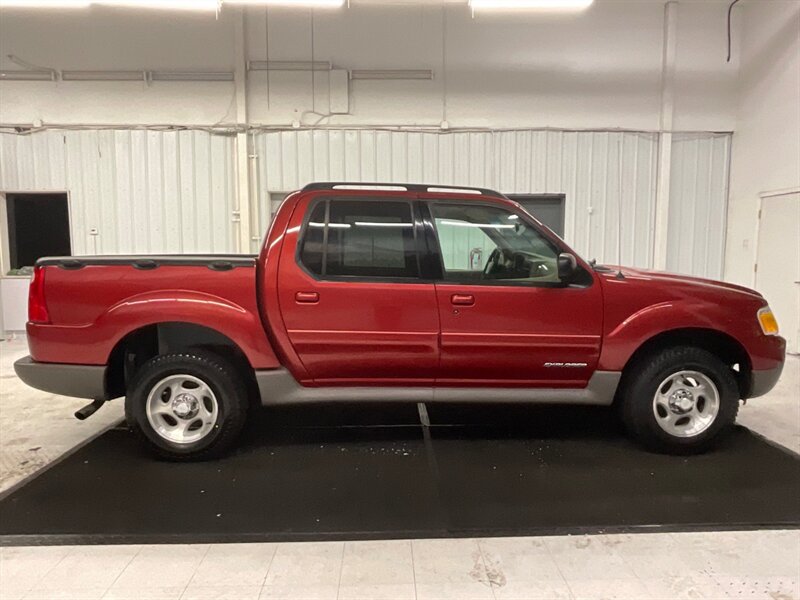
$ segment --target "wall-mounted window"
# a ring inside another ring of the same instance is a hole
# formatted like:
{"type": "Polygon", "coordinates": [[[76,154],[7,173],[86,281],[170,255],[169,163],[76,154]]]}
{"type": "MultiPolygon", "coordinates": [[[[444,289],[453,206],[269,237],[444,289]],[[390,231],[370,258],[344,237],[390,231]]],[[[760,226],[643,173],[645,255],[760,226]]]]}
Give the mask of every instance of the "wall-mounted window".
{"type": "Polygon", "coordinates": [[[24,275],[30,273],[37,259],[46,256],[68,256],[72,254],[71,243],[68,197],[66,193],[7,193],[2,204],[4,255],[4,272],[8,275],[24,275]]]}

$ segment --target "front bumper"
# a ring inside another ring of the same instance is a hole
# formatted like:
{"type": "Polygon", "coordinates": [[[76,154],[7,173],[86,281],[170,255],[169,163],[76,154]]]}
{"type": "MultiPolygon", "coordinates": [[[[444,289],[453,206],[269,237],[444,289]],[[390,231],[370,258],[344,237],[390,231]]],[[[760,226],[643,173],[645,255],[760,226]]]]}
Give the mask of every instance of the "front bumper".
{"type": "Polygon", "coordinates": [[[57,363],[44,363],[35,361],[28,356],[18,360],[14,364],[15,372],[22,381],[32,387],[50,393],[71,397],[93,399],[107,399],[106,382],[106,366],[88,365],[76,365],[57,363]]]}
{"type": "Polygon", "coordinates": [[[783,369],[784,363],[781,363],[778,367],[766,370],[756,370],[752,371],[751,380],[751,390],[748,396],[750,398],[761,396],[771,391],[779,379],[783,369]]]}

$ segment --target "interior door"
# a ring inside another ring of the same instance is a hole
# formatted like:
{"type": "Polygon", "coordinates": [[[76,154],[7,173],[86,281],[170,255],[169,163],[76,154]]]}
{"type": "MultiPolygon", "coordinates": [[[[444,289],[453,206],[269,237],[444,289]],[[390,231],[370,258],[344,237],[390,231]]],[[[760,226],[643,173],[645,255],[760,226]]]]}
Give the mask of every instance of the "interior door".
{"type": "Polygon", "coordinates": [[[554,240],[544,234],[520,212],[509,210],[505,205],[480,201],[453,202],[440,200],[426,203],[442,259],[443,281],[436,284],[441,330],[441,354],[437,383],[444,385],[526,386],[535,387],[583,387],[595,369],[600,351],[602,319],[602,297],[599,283],[590,272],[583,270],[574,285],[564,285],[557,276],[557,257],[561,249],[554,240]]]}
{"type": "Polygon", "coordinates": [[[278,279],[280,308],[290,342],[313,382],[327,385],[420,385],[432,383],[438,363],[438,343],[439,325],[434,284],[420,279],[418,244],[422,234],[412,203],[399,197],[333,197],[301,200],[292,216],[281,256],[278,279]]]}
{"type": "Polygon", "coordinates": [[[781,335],[787,339],[787,351],[795,354],[800,352],[800,193],[770,196],[762,198],[757,249],[756,287],[770,304],[778,321],[781,335]]]}

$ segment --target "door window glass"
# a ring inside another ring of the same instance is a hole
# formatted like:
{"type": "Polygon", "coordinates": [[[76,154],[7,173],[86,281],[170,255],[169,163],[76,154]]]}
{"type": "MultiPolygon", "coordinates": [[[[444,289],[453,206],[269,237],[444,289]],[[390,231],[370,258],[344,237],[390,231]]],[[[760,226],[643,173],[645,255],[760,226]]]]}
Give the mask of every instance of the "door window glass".
{"type": "Polygon", "coordinates": [[[405,202],[383,201],[331,200],[317,204],[311,215],[301,246],[301,261],[312,272],[319,275],[394,278],[415,278],[419,276],[413,220],[410,203],[405,202]]]}
{"type": "Polygon", "coordinates": [[[520,283],[559,283],[557,268],[558,249],[544,236],[514,213],[502,208],[482,205],[433,203],[431,209],[441,249],[445,280],[469,283],[513,281],[520,283]]]}

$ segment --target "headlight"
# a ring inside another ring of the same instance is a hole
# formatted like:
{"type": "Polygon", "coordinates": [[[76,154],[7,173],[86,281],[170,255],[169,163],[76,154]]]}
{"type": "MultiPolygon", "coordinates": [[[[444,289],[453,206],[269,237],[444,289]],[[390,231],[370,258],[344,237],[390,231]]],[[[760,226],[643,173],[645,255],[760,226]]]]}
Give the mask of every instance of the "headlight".
{"type": "Polygon", "coordinates": [[[779,329],[777,321],[772,311],[769,306],[767,306],[760,309],[757,314],[758,321],[762,330],[765,335],[776,335],[779,333],[779,329]]]}

